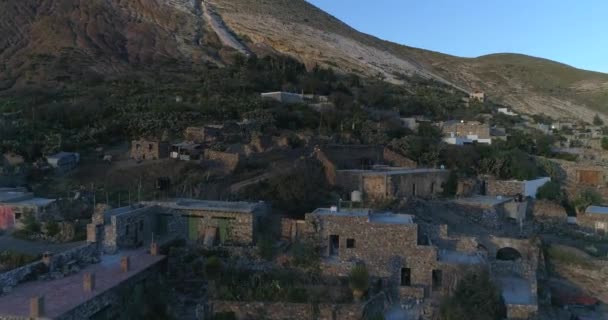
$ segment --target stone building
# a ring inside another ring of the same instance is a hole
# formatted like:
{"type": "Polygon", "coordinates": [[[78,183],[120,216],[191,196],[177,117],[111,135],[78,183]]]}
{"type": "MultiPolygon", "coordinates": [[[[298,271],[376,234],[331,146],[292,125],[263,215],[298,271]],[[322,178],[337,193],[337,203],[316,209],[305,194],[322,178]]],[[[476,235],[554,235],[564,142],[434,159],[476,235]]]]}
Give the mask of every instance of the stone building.
{"type": "Polygon", "coordinates": [[[260,96],[264,99],[274,100],[285,104],[291,104],[304,103],[304,100],[303,95],[294,93],[284,92],[269,92],[265,93],[261,93],[260,96]]]}
{"type": "Polygon", "coordinates": [[[186,140],[197,143],[212,143],[220,141],[223,139],[223,133],[224,125],[206,125],[201,127],[189,127],[185,129],[184,134],[186,140]]]}
{"type": "Polygon", "coordinates": [[[361,191],[365,198],[372,201],[378,201],[413,197],[428,198],[442,193],[444,185],[449,178],[450,174],[449,170],[419,168],[415,169],[387,167],[376,167],[370,170],[336,170],[336,185],[340,186],[348,194],[356,190],[361,191]]]}
{"type": "Polygon", "coordinates": [[[476,142],[481,143],[491,144],[492,141],[490,131],[490,125],[475,121],[453,120],[451,121],[447,121],[440,124],[441,129],[444,135],[444,142],[451,144],[455,144],[459,145],[476,142]]]}
{"type": "Polygon", "coordinates": [[[160,208],[160,215],[157,228],[167,230],[171,233],[179,233],[180,237],[190,241],[196,241],[208,246],[213,246],[219,244],[237,246],[251,246],[255,244],[266,215],[269,211],[269,207],[263,202],[254,203],[244,202],[211,201],[187,199],[177,199],[172,201],[162,202],[144,202],[143,204],[160,208]],[[170,227],[175,224],[179,227],[170,227]]]}
{"type": "Polygon", "coordinates": [[[26,215],[31,214],[37,220],[55,213],[57,208],[55,199],[39,198],[34,196],[34,194],[22,188],[0,188],[0,230],[7,230],[15,228],[20,229],[23,225],[22,220],[26,215]]]}
{"type": "Polygon", "coordinates": [[[483,267],[483,259],[473,251],[468,252],[452,250],[448,248],[440,249],[420,240],[419,229],[411,215],[387,213],[371,213],[369,209],[318,209],[306,216],[306,221],[309,226],[310,237],[321,246],[323,260],[322,269],[326,275],[346,276],[355,264],[366,264],[372,278],[380,279],[389,290],[396,291],[402,299],[414,298],[423,299],[433,293],[445,293],[451,289],[466,269],[483,267]]]}
{"type": "Polygon", "coordinates": [[[166,158],[169,156],[169,145],[168,143],[156,140],[141,139],[132,141],[130,154],[131,158],[139,161],[144,160],[156,160],[166,158]]]}
{"type": "Polygon", "coordinates": [[[366,170],[370,169],[375,165],[389,165],[410,168],[414,168],[417,166],[416,162],[401,155],[385,147],[373,145],[328,145],[315,148],[315,156],[323,165],[327,181],[332,185],[337,184],[337,170],[366,170]]]}
{"type": "Polygon", "coordinates": [[[583,228],[592,231],[601,236],[608,236],[608,207],[596,206],[590,206],[582,214],[577,215],[577,223],[583,228]]]}
{"type": "Polygon", "coordinates": [[[171,201],[159,202],[143,202],[139,204],[95,213],[91,224],[87,225],[87,239],[91,242],[101,243],[105,253],[112,253],[122,248],[130,249],[148,246],[153,241],[157,242],[163,239],[182,239],[201,243],[207,246],[214,246],[219,244],[235,246],[253,246],[259,234],[257,234],[269,209],[263,202],[257,203],[213,201],[186,199],[176,199],[171,201]]]}

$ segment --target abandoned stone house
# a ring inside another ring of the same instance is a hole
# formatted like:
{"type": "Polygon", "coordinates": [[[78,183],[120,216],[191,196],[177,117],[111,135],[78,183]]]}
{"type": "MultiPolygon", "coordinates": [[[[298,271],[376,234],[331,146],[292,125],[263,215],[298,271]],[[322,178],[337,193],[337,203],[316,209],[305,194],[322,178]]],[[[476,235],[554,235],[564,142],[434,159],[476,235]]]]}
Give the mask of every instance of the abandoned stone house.
{"type": "Polygon", "coordinates": [[[211,201],[187,199],[178,199],[173,201],[161,202],[144,202],[143,205],[151,205],[160,208],[156,216],[159,231],[165,230],[189,241],[199,242],[207,246],[213,246],[219,244],[237,246],[251,246],[255,244],[259,235],[258,232],[269,210],[268,206],[262,202],[253,203],[242,202],[211,201]]]}
{"type": "Polygon", "coordinates": [[[160,141],[148,139],[141,139],[132,141],[130,155],[131,153],[131,158],[139,161],[144,160],[156,160],[166,158],[169,156],[169,143],[160,141]]]}
{"type": "Polygon", "coordinates": [[[18,229],[23,227],[22,219],[29,214],[33,215],[36,220],[53,215],[57,208],[55,199],[51,199],[35,197],[33,193],[21,188],[0,188],[0,230],[18,229]]]}
{"type": "Polygon", "coordinates": [[[448,293],[453,290],[461,277],[468,272],[483,270],[489,270],[494,281],[499,285],[506,303],[510,319],[526,319],[537,312],[538,306],[536,295],[537,288],[536,271],[538,264],[538,247],[530,244],[530,240],[493,237],[481,238],[462,236],[456,237],[450,236],[446,225],[417,225],[411,215],[388,213],[373,213],[368,209],[340,209],[335,207],[328,209],[320,208],[306,215],[307,234],[310,239],[317,242],[321,248],[322,262],[322,272],[327,275],[340,276],[347,276],[354,265],[365,263],[373,279],[379,279],[388,292],[396,292],[400,299],[423,299],[448,293]]]}
{"type": "Polygon", "coordinates": [[[577,221],[578,225],[584,229],[595,232],[598,236],[608,236],[608,207],[598,206],[588,206],[585,211],[577,216],[577,221]]]}
{"type": "Polygon", "coordinates": [[[366,170],[370,169],[375,165],[383,164],[408,168],[414,168],[418,165],[413,161],[385,147],[372,145],[328,145],[320,147],[316,147],[314,152],[316,157],[323,165],[327,181],[332,185],[336,185],[337,181],[337,170],[366,170]]]}
{"type": "Polygon", "coordinates": [[[119,248],[133,249],[147,246],[162,239],[180,239],[200,243],[206,246],[214,246],[219,244],[234,246],[253,246],[258,236],[258,229],[261,225],[269,209],[263,202],[258,203],[236,202],[210,201],[187,199],[176,199],[171,201],[159,202],[143,202],[136,205],[98,212],[94,215],[92,223],[87,226],[87,237],[90,242],[97,242],[103,244],[103,251],[107,253],[113,253],[119,248]]]}
{"type": "Polygon", "coordinates": [[[220,141],[223,139],[223,133],[224,125],[206,125],[201,127],[189,127],[185,129],[184,134],[186,140],[189,141],[201,144],[202,143],[212,143],[220,141]]]}
{"type": "Polygon", "coordinates": [[[482,143],[491,144],[492,140],[490,132],[490,125],[475,121],[453,120],[451,121],[447,121],[440,124],[441,129],[444,135],[444,143],[460,145],[475,142],[482,143]]]}
{"type": "Polygon", "coordinates": [[[360,191],[365,199],[372,201],[379,201],[414,197],[427,198],[435,196],[443,192],[443,187],[449,178],[450,174],[449,170],[419,168],[415,169],[388,167],[378,167],[367,170],[336,170],[336,185],[341,187],[348,194],[356,190],[360,191]]]}

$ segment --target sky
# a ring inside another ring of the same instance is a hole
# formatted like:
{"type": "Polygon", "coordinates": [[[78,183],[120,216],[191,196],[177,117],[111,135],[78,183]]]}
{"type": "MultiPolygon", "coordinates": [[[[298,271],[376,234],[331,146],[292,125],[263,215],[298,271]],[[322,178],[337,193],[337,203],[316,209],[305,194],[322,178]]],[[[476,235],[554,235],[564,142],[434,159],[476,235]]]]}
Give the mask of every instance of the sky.
{"type": "Polygon", "coordinates": [[[608,0],[372,0],[306,0],[358,30],[392,42],[464,57],[474,57],[494,53],[520,53],[554,60],[584,69],[608,73],[608,0]]]}

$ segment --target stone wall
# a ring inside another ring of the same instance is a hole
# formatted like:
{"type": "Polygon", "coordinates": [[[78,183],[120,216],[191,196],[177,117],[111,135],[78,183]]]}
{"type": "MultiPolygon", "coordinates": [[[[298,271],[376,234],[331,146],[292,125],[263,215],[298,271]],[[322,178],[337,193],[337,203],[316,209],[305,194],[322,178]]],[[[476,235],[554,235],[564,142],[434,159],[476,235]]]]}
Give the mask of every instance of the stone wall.
{"type": "Polygon", "coordinates": [[[599,225],[603,224],[608,227],[608,215],[600,214],[594,214],[582,213],[577,215],[577,222],[580,227],[588,231],[595,232],[603,236],[608,235],[608,230],[600,231],[602,230],[597,230],[599,225]]]}
{"type": "Polygon", "coordinates": [[[141,140],[136,140],[132,141],[130,154],[132,159],[141,160],[155,160],[164,158],[168,157],[169,153],[169,146],[167,142],[152,141],[143,139],[141,140]]]}
{"type": "Polygon", "coordinates": [[[542,222],[548,222],[563,223],[563,224],[567,223],[567,213],[565,208],[561,205],[551,201],[545,200],[536,200],[532,205],[532,214],[535,219],[542,222]]]}
{"type": "Polygon", "coordinates": [[[119,318],[119,316],[124,315],[125,303],[132,295],[137,285],[143,286],[142,291],[145,291],[148,284],[146,280],[153,281],[159,276],[162,268],[162,263],[157,263],[133,276],[127,280],[98,295],[66,313],[54,319],[57,320],[73,320],[88,319],[94,316],[101,316],[106,315],[102,318],[109,319],[119,318]]]}
{"type": "Polygon", "coordinates": [[[63,252],[52,255],[48,261],[40,260],[8,271],[0,274],[0,294],[9,291],[18,284],[24,282],[37,279],[50,273],[68,273],[73,270],[64,270],[67,268],[73,268],[74,266],[81,268],[89,264],[97,262],[99,257],[99,253],[96,246],[91,244],[87,244],[63,252]]]}
{"type": "Polygon", "coordinates": [[[341,272],[335,276],[343,276],[350,270],[341,266],[351,267],[353,262],[360,261],[365,263],[372,277],[388,278],[390,283],[398,286],[401,282],[401,268],[410,268],[411,286],[428,288],[431,284],[431,271],[437,267],[437,251],[435,247],[418,245],[418,233],[416,224],[384,224],[368,222],[367,216],[360,217],[348,216],[322,216],[308,213],[306,220],[309,224],[317,226],[318,241],[322,249],[322,256],[331,258],[326,260],[324,270],[341,272]],[[338,253],[330,254],[330,235],[339,236],[339,246],[338,253]],[[352,248],[347,247],[350,238],[355,241],[352,248]]]}
{"type": "Polygon", "coordinates": [[[397,153],[386,147],[385,146],[383,153],[384,163],[392,166],[406,168],[416,168],[418,163],[397,153]]]}
{"type": "Polygon", "coordinates": [[[257,319],[280,320],[290,319],[295,320],[309,320],[313,319],[322,320],[331,320],[335,319],[346,320],[359,320],[363,318],[362,310],[362,306],[358,304],[321,304],[315,305],[311,304],[299,303],[271,302],[256,302],[224,301],[215,300],[210,302],[210,306],[212,314],[223,313],[234,313],[237,319],[257,319]]]}
{"type": "Polygon", "coordinates": [[[204,159],[212,164],[222,168],[225,172],[230,173],[235,171],[238,167],[241,161],[239,153],[233,153],[216,151],[208,149],[204,150],[204,159]]]}
{"type": "Polygon", "coordinates": [[[336,173],[336,184],[349,193],[355,190],[361,191],[366,199],[372,201],[381,201],[389,199],[395,199],[407,197],[414,197],[429,198],[441,193],[443,190],[443,186],[449,178],[450,172],[446,170],[435,170],[406,172],[376,171],[346,170],[338,170],[336,173]]]}
{"type": "Polygon", "coordinates": [[[525,186],[524,182],[520,181],[513,181],[497,180],[491,179],[486,181],[486,194],[490,196],[514,196],[520,194],[524,194],[525,190],[525,186]]]}
{"type": "Polygon", "coordinates": [[[534,319],[538,313],[538,305],[522,305],[506,304],[507,312],[507,320],[523,320],[534,319]]]}
{"type": "Polygon", "coordinates": [[[157,207],[142,207],[131,210],[125,213],[112,216],[110,224],[105,226],[104,246],[107,252],[113,252],[120,248],[133,249],[152,242],[152,234],[155,228],[154,219],[158,209],[157,207]]]}

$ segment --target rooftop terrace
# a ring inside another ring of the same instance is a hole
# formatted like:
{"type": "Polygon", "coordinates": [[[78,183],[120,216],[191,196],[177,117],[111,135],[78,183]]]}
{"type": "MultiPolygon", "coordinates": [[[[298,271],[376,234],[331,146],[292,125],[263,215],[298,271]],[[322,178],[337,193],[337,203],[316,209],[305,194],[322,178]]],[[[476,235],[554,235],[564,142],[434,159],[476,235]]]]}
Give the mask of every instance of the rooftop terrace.
{"type": "Polygon", "coordinates": [[[407,168],[383,167],[374,169],[366,170],[359,169],[339,170],[339,172],[358,173],[365,175],[398,175],[427,173],[448,172],[442,169],[426,168],[414,168],[416,169],[407,168]]]}
{"type": "Polygon", "coordinates": [[[75,274],[56,280],[27,282],[14,288],[11,293],[0,296],[0,316],[20,318],[29,318],[30,298],[37,296],[44,296],[44,318],[55,318],[75,308],[125,281],[161,261],[166,257],[162,256],[153,256],[142,250],[124,251],[117,255],[110,255],[102,256],[102,261],[97,264],[90,265],[75,274]],[[94,273],[95,277],[95,291],[86,293],[83,288],[83,276],[85,272],[94,273]],[[120,266],[120,258],[125,255],[130,256],[130,271],[122,272],[120,266]]]}
{"type": "Polygon", "coordinates": [[[370,223],[385,224],[413,224],[413,216],[406,214],[396,214],[391,212],[377,213],[372,213],[371,209],[355,208],[341,208],[339,211],[335,208],[319,208],[312,212],[314,214],[328,216],[355,217],[367,217],[370,223]]]}
{"type": "Polygon", "coordinates": [[[173,200],[161,202],[143,202],[143,204],[152,205],[156,205],[168,208],[184,210],[193,210],[212,211],[236,213],[253,213],[255,210],[265,206],[265,202],[240,202],[218,201],[187,199],[173,199],[173,200]]]}
{"type": "Polygon", "coordinates": [[[608,215],[608,207],[598,206],[590,206],[586,209],[585,213],[590,214],[608,215]]]}

